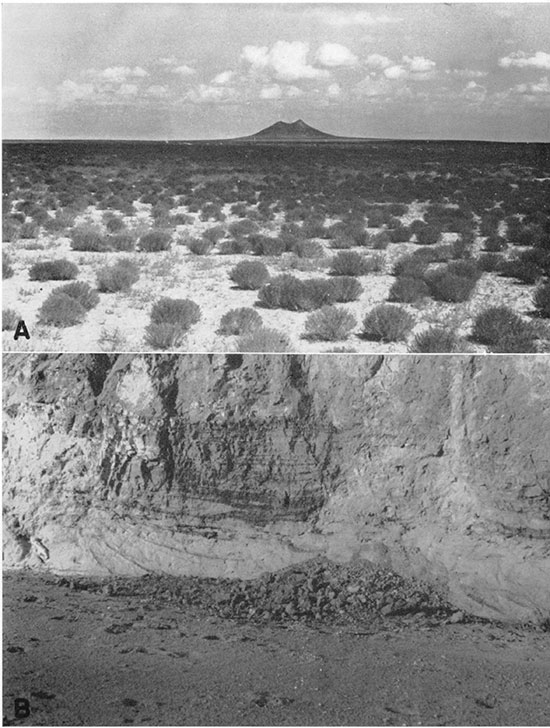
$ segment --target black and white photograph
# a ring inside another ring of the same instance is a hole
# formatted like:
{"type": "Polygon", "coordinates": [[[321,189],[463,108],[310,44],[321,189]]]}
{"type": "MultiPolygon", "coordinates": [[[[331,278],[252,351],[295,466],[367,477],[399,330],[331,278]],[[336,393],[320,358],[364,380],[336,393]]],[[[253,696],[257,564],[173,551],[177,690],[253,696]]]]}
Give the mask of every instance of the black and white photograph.
{"type": "Polygon", "coordinates": [[[550,359],[538,356],[263,355],[243,354],[12,354],[4,356],[4,711],[31,709],[30,716],[10,725],[359,725],[396,726],[547,725],[550,708],[550,600],[549,505],[550,359]]]}
{"type": "Polygon", "coordinates": [[[3,349],[11,351],[95,351],[443,353],[542,353],[550,349],[550,44],[550,3],[367,4],[5,4],[3,9],[3,278],[3,349]]]}
{"type": "Polygon", "coordinates": [[[2,6],[2,723],[6,726],[546,726],[550,724],[550,2],[368,3],[5,2],[2,6]]]}

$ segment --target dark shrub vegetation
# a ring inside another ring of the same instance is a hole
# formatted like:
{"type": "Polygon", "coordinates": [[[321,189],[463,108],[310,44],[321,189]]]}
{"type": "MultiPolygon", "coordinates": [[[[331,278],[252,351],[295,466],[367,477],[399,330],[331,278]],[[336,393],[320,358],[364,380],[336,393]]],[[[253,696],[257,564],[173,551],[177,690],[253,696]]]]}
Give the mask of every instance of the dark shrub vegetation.
{"type": "Polygon", "coordinates": [[[368,339],[385,342],[400,341],[405,340],[415,324],[415,320],[413,316],[404,309],[397,305],[389,304],[379,304],[369,311],[364,318],[363,323],[363,336],[368,339]]]}
{"type": "Polygon", "coordinates": [[[329,274],[335,276],[363,276],[377,269],[378,265],[373,256],[366,257],[360,253],[353,251],[341,251],[332,258],[329,274]]]}
{"type": "Polygon", "coordinates": [[[290,347],[290,340],[285,334],[275,329],[260,327],[249,334],[238,338],[237,345],[237,350],[240,352],[274,353],[288,351],[290,347]]]}
{"type": "Polygon", "coordinates": [[[539,285],[535,290],[533,298],[538,315],[543,317],[550,318],[550,281],[539,285]]]}
{"type": "Polygon", "coordinates": [[[102,234],[101,230],[95,227],[86,225],[77,227],[72,230],[70,234],[71,240],[71,249],[83,252],[105,252],[109,250],[109,243],[107,237],[102,234]]]}
{"type": "Polygon", "coordinates": [[[269,278],[269,272],[265,265],[260,261],[241,261],[232,269],[229,275],[232,281],[241,289],[253,290],[261,288],[269,278]]]}
{"type": "Polygon", "coordinates": [[[12,265],[12,261],[10,257],[6,252],[2,252],[2,278],[5,279],[12,277],[14,274],[14,269],[12,265]]]}
{"type": "Polygon", "coordinates": [[[472,331],[472,339],[477,342],[488,346],[491,351],[497,353],[530,353],[536,351],[535,340],[536,336],[534,327],[530,323],[525,321],[509,307],[502,306],[488,308],[478,314],[475,319],[472,331]]]}
{"type": "Polygon", "coordinates": [[[357,324],[355,317],[349,312],[342,307],[329,305],[323,307],[309,315],[305,323],[305,337],[313,340],[330,341],[340,341],[346,339],[351,331],[357,324]]]}
{"type": "Polygon", "coordinates": [[[283,274],[272,279],[259,290],[258,302],[266,308],[280,308],[297,311],[308,311],[317,309],[324,305],[328,305],[334,302],[334,292],[330,280],[320,279],[311,279],[303,281],[289,274],[283,274]]]}
{"type": "Polygon", "coordinates": [[[17,312],[12,309],[2,309],[2,331],[9,330],[14,331],[21,317],[17,312]]]}
{"type": "Polygon", "coordinates": [[[51,294],[57,293],[66,295],[78,301],[85,310],[90,310],[98,305],[100,299],[97,291],[93,289],[85,282],[76,281],[56,288],[51,294]]]}
{"type": "Polygon", "coordinates": [[[333,292],[335,302],[344,303],[354,301],[360,297],[364,290],[360,282],[355,277],[349,276],[336,276],[331,281],[333,292]]]}
{"type": "Polygon", "coordinates": [[[86,310],[76,298],[62,293],[57,289],[52,292],[46,299],[39,310],[38,321],[40,324],[51,325],[61,328],[69,327],[81,323],[86,314],[86,310]]]}
{"type": "Polygon", "coordinates": [[[452,330],[441,326],[433,326],[426,330],[417,334],[409,346],[410,353],[455,353],[461,351],[460,340],[452,330]]]}
{"type": "Polygon", "coordinates": [[[121,260],[114,264],[101,268],[97,274],[97,287],[100,292],[115,292],[129,289],[132,285],[138,281],[140,276],[139,268],[132,260],[121,260]]]}
{"type": "Polygon", "coordinates": [[[189,299],[174,299],[167,297],[162,297],[153,306],[151,312],[151,324],[171,324],[186,332],[196,323],[201,319],[201,311],[199,306],[194,302],[189,299]]]}
{"type": "Polygon", "coordinates": [[[244,308],[233,309],[225,313],[221,318],[218,333],[225,336],[234,335],[244,335],[249,334],[262,326],[262,320],[260,315],[254,309],[243,307],[244,308]]]}
{"type": "Polygon", "coordinates": [[[161,252],[169,249],[171,242],[171,235],[169,232],[161,230],[151,230],[142,235],[139,240],[139,247],[142,252],[161,252]]]}
{"type": "Polygon", "coordinates": [[[33,265],[29,271],[29,276],[30,280],[44,281],[47,280],[70,280],[75,278],[78,274],[78,265],[65,259],[58,259],[58,260],[38,262],[33,265]]]}
{"type": "Polygon", "coordinates": [[[211,241],[203,238],[204,239],[193,239],[189,240],[186,244],[187,248],[195,255],[208,255],[212,250],[215,244],[211,241]]]}
{"type": "Polygon", "coordinates": [[[393,302],[408,303],[414,303],[423,299],[430,295],[430,291],[427,284],[420,278],[400,276],[396,279],[391,288],[388,295],[388,300],[393,302]]]}

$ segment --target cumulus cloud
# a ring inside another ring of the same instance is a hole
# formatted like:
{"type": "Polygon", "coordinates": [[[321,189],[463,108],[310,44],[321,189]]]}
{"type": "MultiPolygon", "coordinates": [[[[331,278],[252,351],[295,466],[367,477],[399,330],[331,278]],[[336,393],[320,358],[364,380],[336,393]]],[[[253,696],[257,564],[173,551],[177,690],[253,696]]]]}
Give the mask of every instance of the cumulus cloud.
{"type": "Polygon", "coordinates": [[[412,57],[404,56],[403,61],[408,67],[411,73],[419,74],[423,74],[430,73],[436,66],[435,62],[429,59],[420,56],[416,56],[412,57]]]}
{"type": "Polygon", "coordinates": [[[540,79],[538,83],[525,83],[517,85],[513,90],[521,94],[533,95],[546,94],[550,94],[550,80],[547,76],[540,79]]]}
{"type": "Polygon", "coordinates": [[[172,69],[172,72],[183,77],[192,75],[196,72],[195,71],[192,67],[189,66],[184,64],[176,67],[172,69]]]}
{"type": "Polygon", "coordinates": [[[211,83],[217,85],[225,85],[234,79],[234,72],[230,70],[225,71],[218,74],[213,78],[211,83]]]}
{"type": "Polygon", "coordinates": [[[123,84],[118,88],[117,93],[127,97],[136,96],[138,92],[138,86],[135,84],[123,84]]]}
{"type": "Polygon", "coordinates": [[[489,72],[479,70],[462,68],[458,69],[447,69],[446,73],[454,76],[458,78],[469,79],[482,78],[487,76],[489,72]]]}
{"type": "Polygon", "coordinates": [[[341,95],[342,91],[341,86],[337,83],[333,83],[328,86],[326,92],[328,97],[332,99],[338,98],[341,95]]]}
{"type": "Polygon", "coordinates": [[[322,66],[330,68],[335,67],[348,67],[356,65],[358,61],[357,57],[345,46],[337,43],[332,43],[326,42],[321,45],[318,50],[316,56],[317,62],[322,66]]]}
{"type": "Polygon", "coordinates": [[[514,53],[499,59],[498,64],[503,68],[535,68],[539,69],[550,70],[550,53],[539,51],[533,55],[529,56],[523,52],[514,53]]]}
{"type": "Polygon", "coordinates": [[[62,104],[68,104],[89,99],[94,96],[95,92],[94,84],[89,83],[78,83],[68,79],[62,82],[58,87],[59,98],[62,104]]]}
{"type": "MultiPolygon", "coordinates": [[[[140,67],[131,68],[123,66],[113,66],[105,69],[97,74],[98,77],[102,80],[113,83],[123,83],[129,77],[143,78],[149,75],[146,70],[140,67]]],[[[92,70],[89,75],[96,75],[92,70]]]]}
{"type": "Polygon", "coordinates": [[[263,87],[260,91],[260,98],[267,100],[274,100],[279,99],[283,96],[283,91],[280,85],[276,84],[272,84],[274,85],[263,87]]]}
{"type": "Polygon", "coordinates": [[[233,88],[225,86],[217,86],[205,84],[200,84],[188,92],[185,97],[188,100],[194,103],[224,103],[232,101],[236,98],[236,92],[233,88]]]}
{"type": "Polygon", "coordinates": [[[153,84],[146,89],[146,94],[156,98],[160,98],[164,97],[168,95],[168,87],[163,85],[157,84],[153,84]]]}
{"type": "Polygon", "coordinates": [[[314,8],[307,11],[305,15],[314,18],[337,28],[349,26],[357,26],[370,27],[398,23],[402,21],[402,18],[382,13],[378,14],[374,14],[368,11],[347,11],[336,9],[314,8]]]}
{"type": "Polygon", "coordinates": [[[401,65],[393,65],[384,69],[383,73],[386,78],[392,80],[399,80],[409,77],[409,72],[401,65]]]}
{"type": "Polygon", "coordinates": [[[273,74],[277,80],[290,82],[302,79],[316,79],[329,77],[328,71],[314,67],[307,62],[307,57],[309,50],[309,44],[299,41],[288,42],[284,41],[277,41],[271,48],[248,45],[243,48],[241,58],[254,69],[267,71],[273,74]]]}
{"type": "Polygon", "coordinates": [[[365,61],[366,66],[373,69],[384,69],[392,65],[392,61],[388,57],[375,53],[368,55],[365,61]]]}

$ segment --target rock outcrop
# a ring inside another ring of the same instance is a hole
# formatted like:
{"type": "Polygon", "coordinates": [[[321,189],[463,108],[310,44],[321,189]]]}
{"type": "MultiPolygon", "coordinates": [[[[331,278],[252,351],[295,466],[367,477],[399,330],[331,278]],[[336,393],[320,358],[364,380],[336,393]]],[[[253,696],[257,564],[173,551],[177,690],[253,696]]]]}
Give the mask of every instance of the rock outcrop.
{"type": "Polygon", "coordinates": [[[436,356],[430,357],[238,355],[61,355],[10,355],[4,357],[4,555],[5,565],[46,567],[60,573],[137,575],[147,572],[249,578],[321,555],[339,562],[366,559],[436,585],[456,607],[483,616],[514,620],[542,620],[550,616],[550,362],[546,356],[436,356]],[[35,546],[38,541],[46,551],[40,557],[35,546]]]}

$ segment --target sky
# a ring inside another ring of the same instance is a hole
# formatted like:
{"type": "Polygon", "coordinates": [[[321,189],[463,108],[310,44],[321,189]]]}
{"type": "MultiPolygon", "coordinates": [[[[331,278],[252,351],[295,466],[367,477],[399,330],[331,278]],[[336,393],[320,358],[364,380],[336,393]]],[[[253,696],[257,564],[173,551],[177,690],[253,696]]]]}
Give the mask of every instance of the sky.
{"type": "Polygon", "coordinates": [[[550,3],[311,4],[297,3],[265,4],[157,3],[35,4],[7,2],[2,6],[2,138],[7,139],[201,139],[228,138],[251,134],[279,120],[290,122],[299,118],[322,131],[347,136],[413,139],[465,139],[550,142],[550,3]]]}

